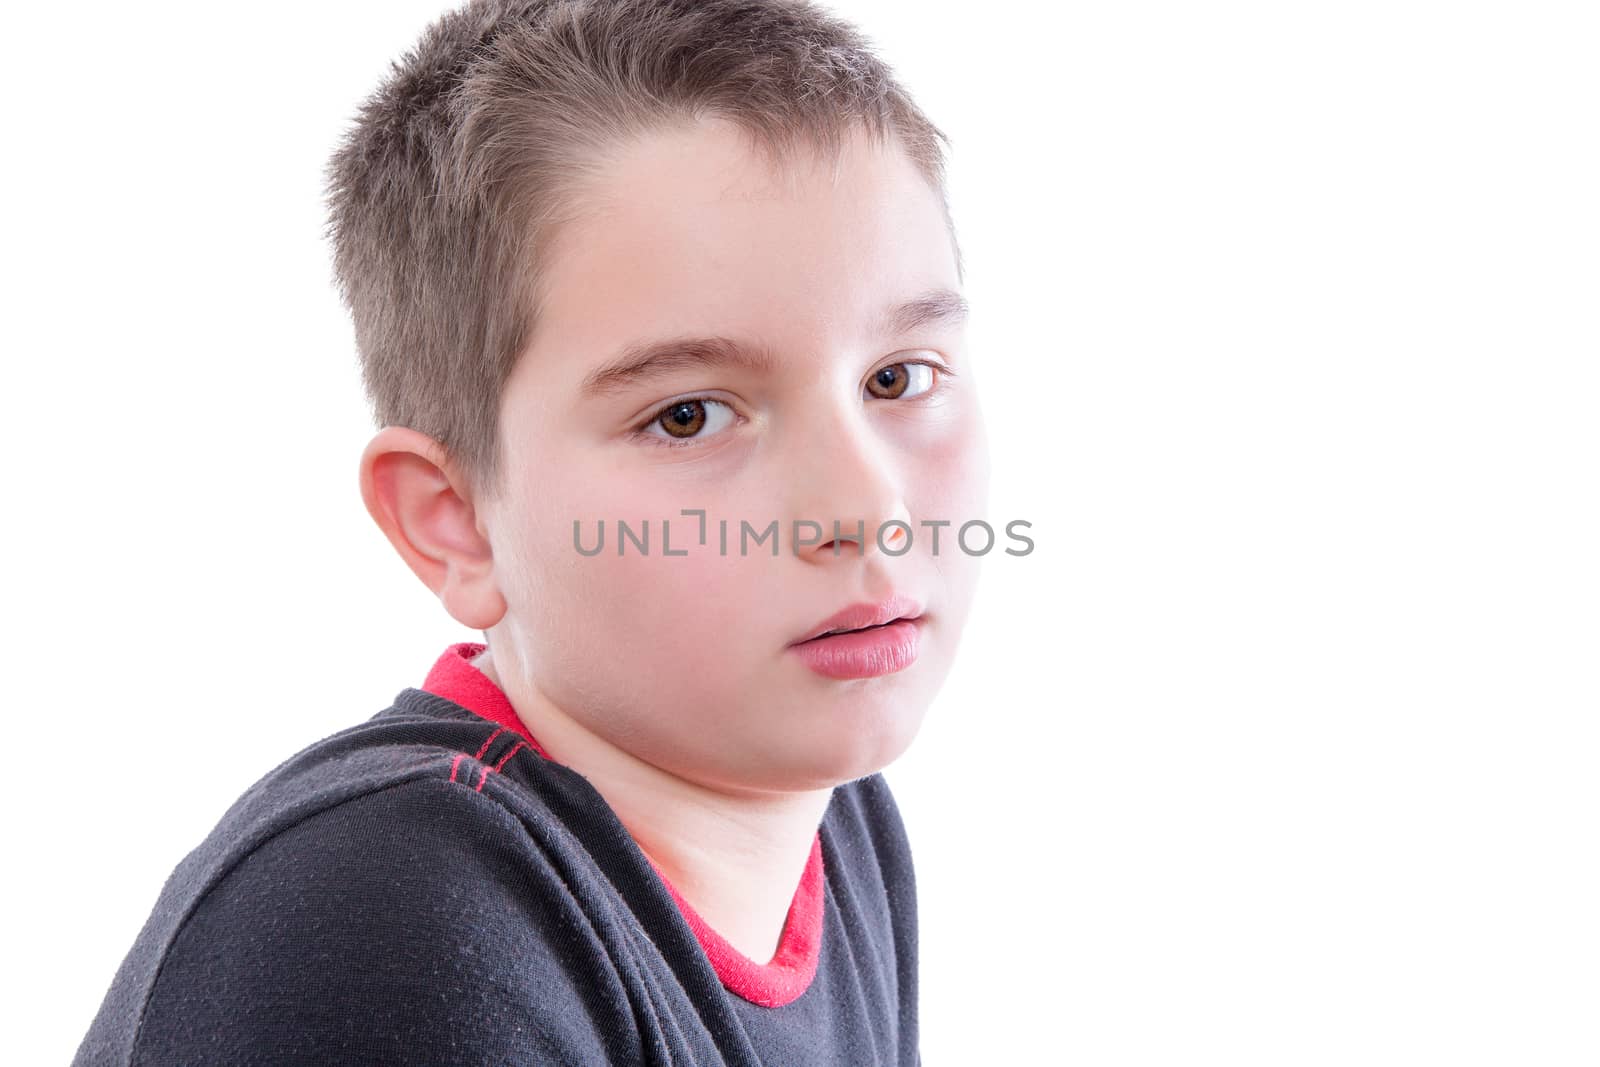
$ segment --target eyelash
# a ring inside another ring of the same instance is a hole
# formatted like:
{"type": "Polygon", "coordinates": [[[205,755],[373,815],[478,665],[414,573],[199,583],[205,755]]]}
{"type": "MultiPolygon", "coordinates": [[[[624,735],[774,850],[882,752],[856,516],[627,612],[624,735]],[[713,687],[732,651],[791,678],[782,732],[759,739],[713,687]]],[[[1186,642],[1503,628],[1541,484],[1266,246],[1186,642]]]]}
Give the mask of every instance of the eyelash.
{"type": "MultiPolygon", "coordinates": [[[[645,443],[670,448],[693,446],[703,439],[698,435],[685,438],[674,439],[646,432],[648,427],[655,423],[669,411],[681,404],[699,401],[710,401],[722,404],[727,402],[714,397],[704,396],[687,396],[675,400],[665,405],[634,429],[633,436],[644,439],[645,443]]],[[[930,399],[943,393],[956,373],[940,362],[925,360],[905,360],[882,366],[875,374],[888,367],[918,365],[928,366],[934,370],[935,380],[929,389],[905,402],[913,403],[930,399]]],[[[899,398],[871,397],[875,400],[891,400],[899,398]]]]}

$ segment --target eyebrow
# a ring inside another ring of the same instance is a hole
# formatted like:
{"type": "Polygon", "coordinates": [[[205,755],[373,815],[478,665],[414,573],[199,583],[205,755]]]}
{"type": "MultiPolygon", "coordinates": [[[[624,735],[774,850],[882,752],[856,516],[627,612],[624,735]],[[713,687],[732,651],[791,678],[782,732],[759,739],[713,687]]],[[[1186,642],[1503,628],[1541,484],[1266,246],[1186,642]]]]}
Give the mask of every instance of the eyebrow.
{"type": "MultiPolygon", "coordinates": [[[[578,390],[583,399],[604,398],[651,379],[686,369],[734,367],[758,373],[769,373],[779,365],[774,352],[765,345],[751,345],[720,336],[660,340],[629,345],[620,356],[586,374],[578,390]]],[[[898,336],[935,325],[956,326],[966,321],[970,307],[961,293],[938,287],[888,309],[877,323],[879,335],[898,336]]]]}

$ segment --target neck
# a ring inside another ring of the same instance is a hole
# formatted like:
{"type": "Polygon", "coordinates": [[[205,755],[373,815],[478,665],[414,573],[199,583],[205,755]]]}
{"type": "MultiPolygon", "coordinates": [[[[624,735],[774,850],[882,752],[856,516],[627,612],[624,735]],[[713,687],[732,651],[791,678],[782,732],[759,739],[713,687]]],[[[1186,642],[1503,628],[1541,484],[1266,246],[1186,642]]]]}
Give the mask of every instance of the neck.
{"type": "Polygon", "coordinates": [[[499,676],[487,649],[471,662],[500,687],[550,757],[583,775],[607,801],[639,847],[710,926],[740,952],[757,963],[770,962],[779,944],[787,915],[832,791],[824,790],[753,795],[727,793],[671,773],[630,754],[585,728],[522,678],[499,676]]]}

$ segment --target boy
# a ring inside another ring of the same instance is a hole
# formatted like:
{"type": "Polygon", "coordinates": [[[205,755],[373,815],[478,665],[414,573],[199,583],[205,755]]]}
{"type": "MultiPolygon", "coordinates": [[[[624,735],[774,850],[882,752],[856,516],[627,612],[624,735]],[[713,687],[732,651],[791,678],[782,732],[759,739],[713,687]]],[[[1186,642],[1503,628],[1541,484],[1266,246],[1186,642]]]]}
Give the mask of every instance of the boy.
{"type": "Polygon", "coordinates": [[[962,326],[961,269],[943,193],[941,139],[851,27],[804,1],[474,2],[437,22],[366,106],[330,166],[331,240],[380,430],[360,457],[360,491],[375,522],[453,618],[485,637],[445,648],[419,688],[402,689],[390,707],[299,752],[251,787],[171,876],[78,1051],[77,1064],[918,1064],[915,888],[908,841],[880,770],[905,751],[948,670],[973,596],[978,559],[930,536],[983,512],[988,453],[962,326]]]}

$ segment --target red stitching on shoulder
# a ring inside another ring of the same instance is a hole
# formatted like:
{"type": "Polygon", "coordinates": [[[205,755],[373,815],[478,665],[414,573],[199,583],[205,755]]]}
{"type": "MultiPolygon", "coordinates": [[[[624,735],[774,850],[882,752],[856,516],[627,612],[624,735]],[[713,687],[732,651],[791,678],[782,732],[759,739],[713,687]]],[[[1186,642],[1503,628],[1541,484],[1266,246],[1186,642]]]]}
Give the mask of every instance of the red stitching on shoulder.
{"type": "Polygon", "coordinates": [[[508,750],[492,768],[486,765],[475,789],[481,792],[487,776],[491,769],[498,772],[517,751],[527,745],[526,740],[520,740],[508,750]]]}
{"type": "MultiPolygon", "coordinates": [[[[499,735],[505,731],[506,727],[500,726],[495,729],[482,744],[473,759],[482,760],[485,754],[499,735]]],[[[460,763],[466,754],[462,752],[457,754],[452,762],[449,781],[456,782],[460,763]]],[[[519,740],[516,745],[500,762],[495,768],[497,770],[516,749],[521,747],[527,742],[519,740]]],[[[490,769],[485,766],[477,788],[481,791],[483,781],[490,769]]]]}
{"type": "Polygon", "coordinates": [[[524,740],[519,740],[494,766],[494,770],[498,772],[520,748],[525,747],[528,743],[524,740]]]}
{"type": "Polygon", "coordinates": [[[481,760],[495,739],[506,729],[503,725],[494,730],[485,741],[476,754],[475,759],[481,760]]]}

